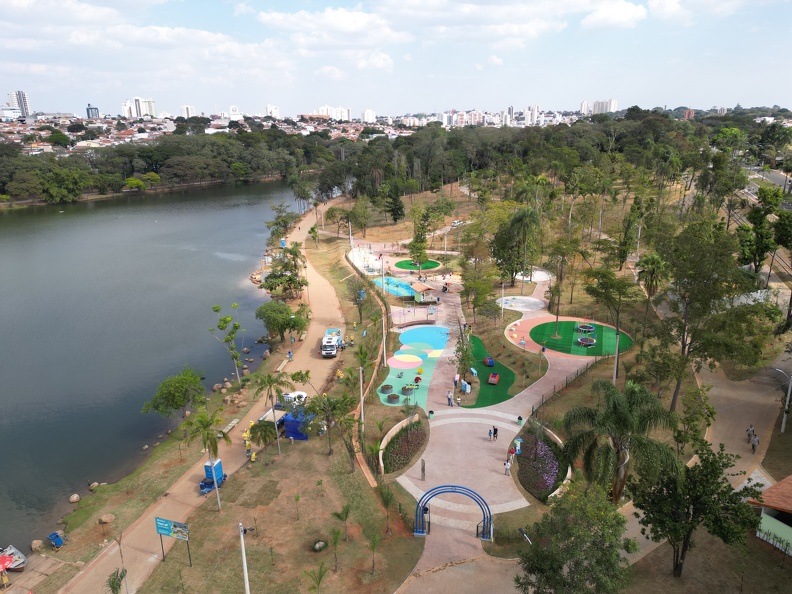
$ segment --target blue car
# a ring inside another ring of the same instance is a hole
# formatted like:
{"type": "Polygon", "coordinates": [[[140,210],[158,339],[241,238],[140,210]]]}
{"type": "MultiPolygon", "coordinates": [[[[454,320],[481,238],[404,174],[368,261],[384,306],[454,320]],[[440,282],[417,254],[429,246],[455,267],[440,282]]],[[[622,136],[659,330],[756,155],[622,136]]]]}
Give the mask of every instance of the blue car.
{"type": "MultiPolygon", "coordinates": [[[[205,495],[209,493],[215,489],[215,482],[213,478],[204,478],[199,485],[201,495],[205,495]]],[[[218,486],[221,487],[227,478],[227,474],[224,474],[218,478],[218,486]]]]}

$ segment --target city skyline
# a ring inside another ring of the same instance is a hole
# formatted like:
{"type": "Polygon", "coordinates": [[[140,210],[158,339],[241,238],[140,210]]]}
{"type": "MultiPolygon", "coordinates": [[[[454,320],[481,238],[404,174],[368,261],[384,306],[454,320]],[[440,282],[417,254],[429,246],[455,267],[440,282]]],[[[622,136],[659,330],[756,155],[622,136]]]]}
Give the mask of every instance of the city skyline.
{"type": "Polygon", "coordinates": [[[158,111],[179,115],[183,105],[194,106],[197,113],[219,113],[236,104],[242,113],[266,113],[269,106],[278,106],[283,116],[314,112],[321,105],[343,105],[357,117],[365,110],[392,115],[450,110],[502,111],[512,104],[518,111],[535,104],[555,110],[577,111],[583,102],[616,96],[622,109],[631,105],[706,108],[783,104],[792,93],[792,83],[771,57],[782,54],[792,12],[789,0],[551,0],[509,2],[473,0],[462,4],[444,0],[379,0],[366,2],[264,1],[225,2],[191,1],[189,12],[181,1],[141,0],[133,13],[118,0],[0,2],[6,59],[0,68],[7,87],[26,90],[35,111],[83,113],[88,102],[107,114],[121,114],[121,105],[133,96],[154,97],[158,111]]]}

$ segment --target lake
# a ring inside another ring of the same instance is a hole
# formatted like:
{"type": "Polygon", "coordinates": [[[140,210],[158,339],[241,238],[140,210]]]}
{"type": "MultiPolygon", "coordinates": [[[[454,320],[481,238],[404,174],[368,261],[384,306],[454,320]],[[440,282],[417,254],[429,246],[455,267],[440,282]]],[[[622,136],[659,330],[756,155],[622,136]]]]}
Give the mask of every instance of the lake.
{"type": "Polygon", "coordinates": [[[282,201],[293,204],[292,192],[281,182],[211,189],[0,212],[0,438],[0,546],[12,544],[25,551],[33,538],[45,539],[69,509],[68,498],[73,493],[84,495],[90,482],[115,482],[146,459],[141,446],[153,443],[178,421],[139,412],[163,379],[189,365],[205,375],[207,387],[234,374],[230,356],[209,330],[218,320],[211,306],[221,305],[225,314],[236,301],[246,347],[265,332],[262,323],[254,318],[255,309],[268,298],[247,279],[257,267],[269,235],[265,223],[272,218],[272,205],[282,201]]]}

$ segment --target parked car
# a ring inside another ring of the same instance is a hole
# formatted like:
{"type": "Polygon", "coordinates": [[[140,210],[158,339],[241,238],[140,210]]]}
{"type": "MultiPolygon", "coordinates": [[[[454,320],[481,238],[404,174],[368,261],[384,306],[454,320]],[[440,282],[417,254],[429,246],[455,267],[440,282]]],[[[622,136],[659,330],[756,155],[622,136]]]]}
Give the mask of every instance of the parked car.
{"type": "Polygon", "coordinates": [[[283,393],[282,397],[284,402],[292,402],[296,404],[304,404],[307,399],[307,393],[300,391],[297,391],[289,393],[283,393]]]}
{"type": "Polygon", "coordinates": [[[460,226],[464,224],[464,221],[458,220],[454,220],[451,225],[452,227],[456,227],[460,226]]]}

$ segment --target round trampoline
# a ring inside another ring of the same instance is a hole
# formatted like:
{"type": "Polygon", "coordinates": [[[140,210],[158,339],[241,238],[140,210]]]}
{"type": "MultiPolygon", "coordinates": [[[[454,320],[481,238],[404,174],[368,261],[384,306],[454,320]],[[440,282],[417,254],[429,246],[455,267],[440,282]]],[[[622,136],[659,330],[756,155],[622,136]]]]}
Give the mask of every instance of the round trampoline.
{"type": "Polygon", "coordinates": [[[593,347],[596,343],[596,339],[592,337],[586,336],[582,336],[578,338],[578,342],[582,347],[587,348],[593,347]]]}
{"type": "Polygon", "coordinates": [[[589,324],[588,323],[584,324],[579,324],[577,327],[577,331],[582,334],[589,334],[595,332],[595,328],[593,324],[589,324]]]}
{"type": "Polygon", "coordinates": [[[430,260],[423,262],[420,266],[413,261],[408,259],[404,259],[406,260],[401,260],[395,263],[396,267],[403,270],[424,271],[434,269],[440,267],[440,262],[430,260]]]}
{"type": "MultiPolygon", "coordinates": [[[[597,323],[574,321],[560,321],[558,325],[558,336],[556,336],[556,323],[552,321],[537,325],[530,330],[530,338],[538,345],[546,346],[547,349],[578,356],[590,356],[612,355],[616,350],[616,337],[615,328],[597,323]],[[591,331],[585,332],[580,329],[586,326],[592,326],[591,331]]],[[[619,351],[624,352],[632,346],[633,340],[630,336],[622,331],[619,338],[619,351]]]]}

